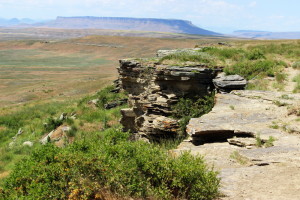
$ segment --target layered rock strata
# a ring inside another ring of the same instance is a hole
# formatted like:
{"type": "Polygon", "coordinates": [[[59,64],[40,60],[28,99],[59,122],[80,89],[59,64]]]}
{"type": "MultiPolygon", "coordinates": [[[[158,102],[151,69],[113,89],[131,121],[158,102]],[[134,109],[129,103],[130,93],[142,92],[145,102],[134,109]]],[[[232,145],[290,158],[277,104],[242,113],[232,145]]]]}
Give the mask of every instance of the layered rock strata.
{"type": "Polygon", "coordinates": [[[148,137],[167,137],[176,135],[178,131],[178,121],[172,118],[172,106],[177,103],[179,99],[183,97],[204,96],[210,94],[214,88],[212,81],[222,69],[214,69],[203,66],[184,67],[148,64],[142,64],[142,61],[138,60],[120,60],[119,77],[121,84],[121,88],[128,92],[129,96],[128,102],[131,108],[124,109],[121,111],[122,115],[121,123],[123,126],[125,131],[142,134],[148,137]]]}
{"type": "Polygon", "coordinates": [[[213,80],[214,86],[215,86],[217,90],[223,93],[227,93],[232,91],[233,90],[243,90],[246,86],[247,82],[244,78],[239,75],[227,75],[226,77],[225,73],[221,73],[214,79],[213,80]]]}

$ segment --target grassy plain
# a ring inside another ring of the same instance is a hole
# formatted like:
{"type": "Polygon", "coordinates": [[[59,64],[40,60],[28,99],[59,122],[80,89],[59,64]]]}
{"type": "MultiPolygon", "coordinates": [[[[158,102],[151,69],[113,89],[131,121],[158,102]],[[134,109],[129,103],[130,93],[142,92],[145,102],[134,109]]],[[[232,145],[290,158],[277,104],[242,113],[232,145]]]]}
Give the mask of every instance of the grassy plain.
{"type": "Polygon", "coordinates": [[[0,41],[0,161],[0,179],[7,176],[15,164],[32,153],[36,148],[40,148],[39,140],[47,131],[43,124],[54,118],[58,117],[63,112],[69,113],[75,112],[81,117],[72,124],[81,132],[90,133],[101,130],[108,125],[109,127],[117,125],[120,116],[119,109],[113,109],[109,111],[98,110],[85,106],[78,108],[78,99],[83,98],[84,104],[91,98],[96,96],[85,96],[94,94],[117,78],[117,68],[119,59],[131,57],[154,57],[158,49],[191,48],[204,41],[219,41],[214,38],[190,39],[154,38],[111,36],[89,36],[73,39],[47,39],[39,40],[29,39],[17,40],[18,36],[10,36],[9,40],[0,41]],[[23,131],[23,135],[19,136],[13,148],[9,148],[9,143],[13,141],[12,138],[18,131],[20,127],[23,131]],[[23,141],[34,141],[34,147],[30,148],[22,145],[23,141]]]}
{"type": "Polygon", "coordinates": [[[100,88],[117,77],[117,72],[118,60],[123,58],[134,57],[154,57],[157,49],[190,48],[196,44],[205,40],[214,40],[214,38],[190,39],[150,38],[134,37],[112,36],[85,36],[87,37],[77,39],[53,40],[9,40],[0,42],[0,107],[11,104],[27,102],[32,100],[55,99],[63,99],[93,92],[100,88]]]}
{"type": "MultiPolygon", "coordinates": [[[[53,121],[62,113],[77,113],[77,119],[61,122],[65,125],[74,126],[77,133],[73,133],[80,147],[89,146],[93,150],[84,164],[90,166],[90,162],[94,162],[96,147],[101,144],[97,139],[105,138],[105,132],[118,134],[123,137],[119,130],[120,107],[107,111],[102,108],[95,108],[88,105],[88,101],[95,98],[110,100],[121,98],[108,93],[109,89],[96,93],[117,78],[117,72],[118,60],[123,58],[146,57],[154,57],[157,49],[191,48],[196,45],[212,47],[205,53],[221,58],[216,62],[226,66],[231,74],[237,71],[247,74],[250,69],[248,78],[254,89],[286,90],[285,86],[280,88],[274,87],[272,83],[276,83],[283,86],[294,83],[287,91],[299,92],[299,69],[295,63],[299,62],[300,52],[300,40],[266,41],[253,41],[235,40],[224,38],[195,37],[178,39],[176,34],[175,38],[153,38],[114,36],[89,36],[73,39],[59,39],[55,38],[39,40],[6,40],[0,42],[0,183],[4,186],[3,178],[7,177],[15,166],[21,159],[30,157],[33,151],[39,152],[44,150],[38,142],[48,131],[44,124],[53,121]],[[272,72],[271,76],[260,70],[258,74],[253,75],[258,71],[250,71],[257,68],[256,63],[263,63],[271,61],[267,65],[272,72]],[[21,127],[23,132],[17,139],[12,149],[8,145],[21,127]],[[34,141],[34,146],[30,148],[22,145],[24,141],[34,141]],[[221,46],[215,43],[226,41],[230,46],[221,46]],[[254,51],[254,59],[247,53],[254,51]],[[255,54],[256,49],[261,53],[255,54]],[[85,138],[91,138],[87,142],[85,138]]],[[[35,171],[27,170],[21,167],[32,167],[37,163],[41,165],[47,161],[47,152],[43,158],[36,160],[28,160],[28,165],[19,164],[20,174],[14,170],[10,179],[16,185],[12,187],[8,183],[5,187],[12,189],[19,184],[32,184],[33,191],[38,195],[38,185],[25,179],[23,183],[18,183],[18,177],[28,172],[35,174],[35,171]]],[[[63,174],[77,183],[68,187],[69,197],[77,194],[79,188],[86,189],[90,187],[88,180],[73,178],[77,171],[66,172],[61,167],[57,173],[63,174]],[[87,181],[82,185],[81,180],[87,181]]],[[[128,147],[125,153],[122,146],[112,150],[112,155],[119,154],[126,157],[128,152],[137,151],[141,148],[146,151],[157,147],[127,144],[121,137],[121,144],[128,147]]],[[[54,147],[48,147],[64,157],[58,162],[61,166],[70,160],[67,156],[75,154],[82,153],[83,148],[76,152],[71,145],[65,150],[59,150],[54,147]]],[[[122,183],[122,178],[129,180],[121,171],[116,177],[102,176],[106,178],[121,178],[116,192],[125,187],[122,183]]],[[[142,187],[134,187],[122,192],[128,196],[130,192],[139,195],[137,189],[142,187]]],[[[136,164],[131,164],[132,170],[126,174],[134,176],[145,171],[134,171],[136,164]]],[[[159,148],[157,155],[166,154],[166,150],[159,148]]],[[[198,160],[189,169],[192,174],[196,167],[198,160]]],[[[153,194],[158,195],[160,188],[153,188],[153,194]]],[[[55,162],[48,168],[56,172],[55,162]]],[[[112,142],[120,138],[109,137],[107,141],[112,142]]],[[[39,173],[48,170],[46,165],[39,173]]],[[[158,157],[157,164],[164,164],[158,157]]],[[[43,185],[43,191],[47,191],[47,185],[43,185]]],[[[168,184],[174,179],[167,177],[168,184]]],[[[91,197],[99,193],[90,193],[91,197]]],[[[218,182],[215,178],[215,184],[217,188],[218,182]]],[[[123,167],[116,164],[116,168],[123,167]]],[[[142,181],[136,184],[144,183],[149,184],[142,181]]],[[[192,162],[193,158],[187,158],[192,162]]],[[[178,161],[174,161],[174,167],[178,161]]],[[[181,163],[183,167],[189,167],[181,163]]],[[[145,162],[146,165],[153,165],[145,162]]],[[[75,162],[80,163],[80,159],[75,162]]],[[[185,173],[179,171],[175,173],[185,173]]],[[[96,171],[101,169],[95,168],[96,171]]],[[[146,188],[143,192],[147,192],[146,188]]]]}

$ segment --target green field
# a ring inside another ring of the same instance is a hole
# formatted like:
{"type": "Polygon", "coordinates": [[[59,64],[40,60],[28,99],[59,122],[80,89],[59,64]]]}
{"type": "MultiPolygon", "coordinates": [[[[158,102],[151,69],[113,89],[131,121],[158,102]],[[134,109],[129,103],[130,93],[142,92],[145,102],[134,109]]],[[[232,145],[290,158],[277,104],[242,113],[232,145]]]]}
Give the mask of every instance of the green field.
{"type": "Polygon", "coordinates": [[[207,167],[201,157],[193,157],[188,154],[174,159],[170,154],[168,146],[174,148],[178,141],[172,141],[167,144],[149,144],[128,142],[128,133],[122,133],[119,122],[121,109],[127,105],[108,110],[103,109],[104,103],[125,98],[126,94],[110,94],[111,86],[101,91],[106,85],[110,85],[117,75],[118,60],[127,57],[150,57],[154,58],[157,49],[191,48],[196,46],[205,47],[195,55],[183,54],[175,55],[155,60],[164,64],[181,65],[185,66],[191,64],[190,59],[194,59],[192,64],[202,64],[205,57],[206,64],[222,66],[227,74],[242,74],[249,81],[248,89],[280,90],[299,92],[299,75],[300,40],[275,41],[253,41],[227,40],[228,46],[221,46],[217,44],[220,40],[200,39],[163,39],[105,36],[92,36],[83,38],[52,42],[30,41],[0,41],[0,198],[9,199],[24,198],[44,199],[51,195],[58,199],[95,199],[103,194],[114,200],[125,196],[137,199],[213,199],[219,195],[219,180],[216,172],[207,167]],[[58,148],[53,145],[41,146],[40,141],[43,136],[61,125],[71,126],[73,130],[65,141],[66,148],[58,148]],[[57,119],[63,113],[76,113],[76,119],[61,120],[57,119]],[[87,103],[96,97],[102,101],[93,107],[87,103]],[[33,147],[23,146],[25,141],[33,141],[33,147]],[[20,128],[24,132],[13,140],[20,128]],[[114,172],[105,173],[109,165],[114,172]],[[64,177],[62,181],[56,177],[64,177]]]}

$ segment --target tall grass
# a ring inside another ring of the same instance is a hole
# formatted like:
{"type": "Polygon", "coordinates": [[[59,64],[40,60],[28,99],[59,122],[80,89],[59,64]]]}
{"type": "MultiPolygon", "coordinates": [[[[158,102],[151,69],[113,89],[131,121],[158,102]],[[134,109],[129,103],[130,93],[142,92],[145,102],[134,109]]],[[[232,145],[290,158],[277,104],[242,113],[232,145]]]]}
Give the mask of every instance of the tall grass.
{"type": "Polygon", "coordinates": [[[265,54],[276,54],[288,57],[289,58],[299,58],[300,54],[300,49],[299,44],[296,44],[292,42],[285,43],[281,42],[271,42],[273,43],[265,44],[260,44],[252,46],[249,46],[248,49],[259,49],[265,54]]]}
{"type": "Polygon", "coordinates": [[[276,72],[281,68],[279,67],[275,61],[267,60],[260,60],[256,61],[246,61],[239,63],[237,63],[231,66],[226,67],[224,70],[227,74],[237,74],[241,75],[247,79],[251,79],[260,75],[262,75],[274,77],[276,72]]]}

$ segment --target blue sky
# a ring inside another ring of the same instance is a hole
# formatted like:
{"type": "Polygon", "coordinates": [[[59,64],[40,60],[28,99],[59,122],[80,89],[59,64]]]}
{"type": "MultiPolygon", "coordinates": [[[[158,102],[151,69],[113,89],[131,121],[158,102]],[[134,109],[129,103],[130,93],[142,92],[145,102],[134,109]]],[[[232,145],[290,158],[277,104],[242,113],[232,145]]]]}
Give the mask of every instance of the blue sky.
{"type": "Polygon", "coordinates": [[[160,18],[184,19],[192,21],[197,26],[219,32],[228,33],[234,30],[255,30],[278,31],[300,31],[300,0],[0,0],[0,18],[11,18],[15,17],[20,18],[45,19],[53,19],[57,16],[86,16],[129,17],[160,18]]]}

